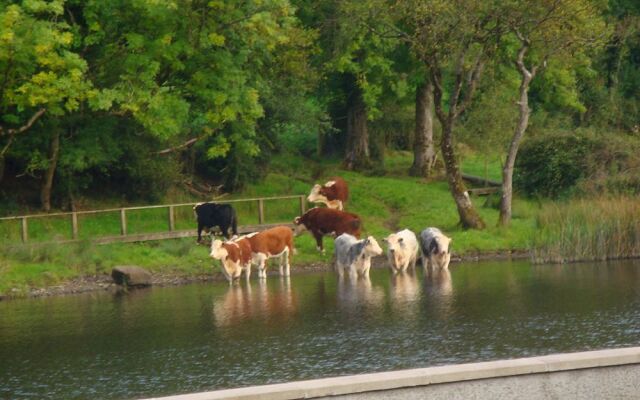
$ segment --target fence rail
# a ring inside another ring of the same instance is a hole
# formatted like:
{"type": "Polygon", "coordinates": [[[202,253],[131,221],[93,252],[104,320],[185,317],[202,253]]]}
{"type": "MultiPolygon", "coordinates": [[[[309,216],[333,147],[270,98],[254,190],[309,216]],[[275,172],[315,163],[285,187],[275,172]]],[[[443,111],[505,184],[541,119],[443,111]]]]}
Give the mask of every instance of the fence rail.
{"type": "MultiPolygon", "coordinates": [[[[71,233],[71,240],[53,240],[57,243],[69,243],[79,241],[82,225],[79,221],[79,216],[94,215],[104,213],[119,213],[120,235],[106,235],[93,238],[91,241],[100,244],[119,242],[131,242],[189,237],[197,236],[196,229],[180,230],[176,229],[176,209],[182,207],[192,207],[200,203],[179,203],[171,204],[103,209],[56,213],[24,215],[0,218],[0,224],[7,221],[20,221],[20,236],[23,243],[29,242],[29,220],[57,217],[66,217],[70,219],[71,233]],[[158,209],[167,209],[167,223],[166,230],[153,232],[131,234],[128,229],[128,211],[136,211],[158,209]]],[[[248,233],[279,225],[290,225],[291,220],[277,223],[266,223],[265,202],[298,199],[299,213],[303,214],[306,210],[306,195],[291,195],[287,196],[260,197],[244,199],[235,199],[218,202],[221,204],[232,203],[254,203],[257,207],[257,223],[238,226],[238,233],[248,233]]]]}

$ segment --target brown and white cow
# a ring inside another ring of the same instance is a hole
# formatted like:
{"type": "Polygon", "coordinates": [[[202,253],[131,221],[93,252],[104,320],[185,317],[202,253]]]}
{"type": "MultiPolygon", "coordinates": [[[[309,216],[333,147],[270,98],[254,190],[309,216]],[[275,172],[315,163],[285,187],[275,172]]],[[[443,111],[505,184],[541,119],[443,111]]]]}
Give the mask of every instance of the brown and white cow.
{"type": "Polygon", "coordinates": [[[222,272],[231,284],[233,280],[239,278],[244,269],[247,281],[250,277],[251,271],[252,251],[250,242],[245,238],[239,238],[234,240],[223,242],[220,240],[214,240],[212,243],[210,256],[221,261],[222,272]]]}
{"type": "Polygon", "coordinates": [[[294,252],[293,235],[291,228],[284,226],[278,226],[258,233],[252,234],[245,236],[246,240],[250,243],[253,261],[258,265],[258,274],[259,278],[266,278],[266,262],[268,258],[280,257],[279,271],[281,276],[290,276],[290,265],[292,253],[294,252]],[[285,268],[283,272],[283,262],[285,268]]]}
{"type": "Polygon", "coordinates": [[[312,203],[324,203],[328,208],[340,210],[344,210],[347,201],[349,197],[349,192],[347,184],[341,177],[333,177],[323,185],[315,184],[306,200],[312,203]]]}
{"type": "Polygon", "coordinates": [[[294,222],[296,226],[295,230],[296,236],[307,230],[313,235],[316,240],[318,250],[324,252],[322,239],[324,235],[331,235],[338,236],[344,233],[350,234],[359,239],[360,236],[361,222],[360,218],[354,214],[334,209],[317,207],[311,209],[301,216],[295,218],[294,222]]]}

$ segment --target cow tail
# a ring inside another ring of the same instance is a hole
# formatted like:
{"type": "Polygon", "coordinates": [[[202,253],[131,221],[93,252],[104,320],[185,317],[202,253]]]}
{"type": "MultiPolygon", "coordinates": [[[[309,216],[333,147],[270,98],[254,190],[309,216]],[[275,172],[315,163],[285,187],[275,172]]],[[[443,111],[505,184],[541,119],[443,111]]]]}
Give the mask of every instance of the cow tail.
{"type": "Polygon", "coordinates": [[[235,209],[232,209],[232,227],[233,235],[237,235],[237,217],[235,209]]]}

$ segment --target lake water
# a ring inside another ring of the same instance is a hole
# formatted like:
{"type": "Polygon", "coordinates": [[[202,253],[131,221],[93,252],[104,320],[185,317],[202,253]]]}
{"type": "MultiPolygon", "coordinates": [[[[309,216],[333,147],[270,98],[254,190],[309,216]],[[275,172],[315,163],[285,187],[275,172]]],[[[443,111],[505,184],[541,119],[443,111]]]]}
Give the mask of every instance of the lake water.
{"type": "Polygon", "coordinates": [[[452,265],[450,273],[427,278],[421,272],[393,277],[387,269],[371,270],[371,280],[339,281],[332,272],[300,274],[284,280],[274,275],[261,284],[256,280],[231,287],[222,283],[146,289],[118,295],[102,293],[0,302],[0,399],[129,399],[341,375],[577,351],[640,345],[640,261],[613,263],[533,266],[526,262],[490,262],[452,265]]]}

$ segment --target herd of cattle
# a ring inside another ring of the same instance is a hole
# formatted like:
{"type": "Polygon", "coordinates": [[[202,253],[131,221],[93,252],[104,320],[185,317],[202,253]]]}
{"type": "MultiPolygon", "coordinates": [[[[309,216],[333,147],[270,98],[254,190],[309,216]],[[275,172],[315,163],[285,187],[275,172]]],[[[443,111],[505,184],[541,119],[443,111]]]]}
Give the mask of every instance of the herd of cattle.
{"type": "MultiPolygon", "coordinates": [[[[227,240],[214,239],[211,244],[210,256],[221,261],[222,271],[230,283],[239,278],[244,270],[246,278],[250,279],[252,263],[257,265],[259,278],[266,278],[267,259],[280,257],[279,270],[281,276],[289,276],[291,259],[295,251],[293,237],[308,230],[315,238],[318,250],[324,253],[323,236],[334,236],[334,245],[335,267],[340,276],[347,274],[352,277],[368,276],[372,257],[380,255],[384,252],[374,237],[370,236],[360,240],[362,224],[360,217],[344,210],[349,195],[348,186],[343,179],[336,177],[322,185],[315,184],[307,198],[309,202],[326,204],[326,207],[314,207],[294,220],[295,227],[293,231],[287,226],[280,226],[237,237],[237,217],[234,209],[229,204],[203,203],[197,204],[194,208],[198,226],[198,242],[202,241],[202,231],[210,232],[216,225],[227,240]]],[[[436,228],[430,227],[423,230],[417,238],[413,231],[406,229],[389,235],[383,239],[387,246],[388,265],[394,273],[414,268],[419,254],[425,273],[446,269],[450,261],[449,245],[452,240],[436,228]]]]}

